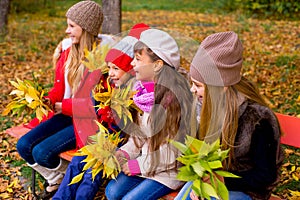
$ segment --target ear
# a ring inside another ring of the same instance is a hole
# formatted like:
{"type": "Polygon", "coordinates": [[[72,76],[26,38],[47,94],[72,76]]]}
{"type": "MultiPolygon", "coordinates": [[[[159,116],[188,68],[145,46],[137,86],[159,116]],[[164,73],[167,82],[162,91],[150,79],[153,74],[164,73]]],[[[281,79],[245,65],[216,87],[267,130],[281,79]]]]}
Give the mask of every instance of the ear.
{"type": "Polygon", "coordinates": [[[156,72],[160,71],[163,66],[163,61],[161,60],[157,60],[156,62],[155,60],[154,67],[154,72],[156,72]]]}

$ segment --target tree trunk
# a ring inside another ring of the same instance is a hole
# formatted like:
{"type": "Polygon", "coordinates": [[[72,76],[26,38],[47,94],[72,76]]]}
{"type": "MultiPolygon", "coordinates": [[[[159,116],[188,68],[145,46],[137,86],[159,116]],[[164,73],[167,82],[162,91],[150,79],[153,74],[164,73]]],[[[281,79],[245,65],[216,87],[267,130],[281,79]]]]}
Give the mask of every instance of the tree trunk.
{"type": "Polygon", "coordinates": [[[7,33],[8,16],[9,8],[9,4],[10,0],[0,0],[0,38],[4,37],[7,33]]]}
{"type": "Polygon", "coordinates": [[[102,33],[107,34],[119,34],[121,31],[121,0],[102,0],[102,7],[103,11],[104,19],[102,27],[102,33]]]}

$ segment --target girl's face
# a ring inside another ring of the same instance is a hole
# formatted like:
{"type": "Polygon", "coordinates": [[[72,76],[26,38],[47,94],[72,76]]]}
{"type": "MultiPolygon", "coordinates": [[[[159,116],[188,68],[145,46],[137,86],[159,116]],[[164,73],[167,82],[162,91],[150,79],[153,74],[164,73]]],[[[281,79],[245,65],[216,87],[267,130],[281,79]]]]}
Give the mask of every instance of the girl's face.
{"type": "Polygon", "coordinates": [[[192,87],[190,89],[191,92],[195,94],[198,98],[199,101],[202,102],[204,95],[204,84],[196,80],[191,77],[192,85],[192,87]]]}
{"type": "Polygon", "coordinates": [[[142,81],[153,81],[154,77],[154,63],[147,53],[146,53],[144,49],[143,51],[142,49],[141,54],[136,52],[133,61],[131,62],[131,66],[132,65],[136,75],[136,79],[142,81]]]}
{"type": "Polygon", "coordinates": [[[68,18],[67,20],[67,24],[68,26],[66,30],[67,35],[68,34],[72,41],[72,44],[78,44],[80,40],[81,34],[82,36],[82,30],[83,32],[82,28],[73,21],[68,18]]]}
{"type": "Polygon", "coordinates": [[[108,62],[109,73],[109,77],[113,83],[114,83],[116,87],[120,86],[126,83],[130,77],[131,75],[118,67],[114,64],[110,62],[108,62]]]}

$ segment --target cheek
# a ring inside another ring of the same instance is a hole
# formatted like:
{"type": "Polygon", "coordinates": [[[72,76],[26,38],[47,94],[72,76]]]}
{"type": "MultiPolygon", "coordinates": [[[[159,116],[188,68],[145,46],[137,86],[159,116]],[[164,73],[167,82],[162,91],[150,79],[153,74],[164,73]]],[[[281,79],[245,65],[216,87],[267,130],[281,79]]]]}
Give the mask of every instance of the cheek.
{"type": "Polygon", "coordinates": [[[203,96],[204,94],[204,88],[200,88],[199,90],[199,94],[203,96]]]}

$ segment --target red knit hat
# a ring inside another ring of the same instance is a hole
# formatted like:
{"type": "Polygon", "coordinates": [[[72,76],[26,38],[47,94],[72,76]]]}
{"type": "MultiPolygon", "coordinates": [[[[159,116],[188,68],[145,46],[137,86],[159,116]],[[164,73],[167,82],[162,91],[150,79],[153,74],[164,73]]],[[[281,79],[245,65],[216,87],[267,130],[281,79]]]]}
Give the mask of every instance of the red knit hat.
{"type": "Polygon", "coordinates": [[[131,64],[132,61],[134,56],[133,47],[138,40],[142,32],[150,28],[148,25],[141,23],[134,25],[129,32],[128,35],[121,40],[114,46],[109,51],[106,56],[105,61],[107,62],[111,62],[121,69],[125,71],[126,72],[130,71],[133,67],[131,64]]]}

